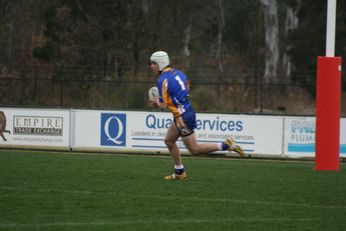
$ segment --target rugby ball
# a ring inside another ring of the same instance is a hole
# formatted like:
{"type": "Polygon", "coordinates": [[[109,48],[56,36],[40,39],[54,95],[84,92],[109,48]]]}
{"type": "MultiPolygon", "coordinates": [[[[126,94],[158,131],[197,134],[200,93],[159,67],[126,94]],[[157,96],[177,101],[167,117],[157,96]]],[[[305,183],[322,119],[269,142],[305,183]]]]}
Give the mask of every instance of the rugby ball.
{"type": "Polygon", "coordinates": [[[154,100],[158,98],[159,98],[159,92],[157,87],[151,87],[148,91],[148,96],[149,100],[154,100]]]}

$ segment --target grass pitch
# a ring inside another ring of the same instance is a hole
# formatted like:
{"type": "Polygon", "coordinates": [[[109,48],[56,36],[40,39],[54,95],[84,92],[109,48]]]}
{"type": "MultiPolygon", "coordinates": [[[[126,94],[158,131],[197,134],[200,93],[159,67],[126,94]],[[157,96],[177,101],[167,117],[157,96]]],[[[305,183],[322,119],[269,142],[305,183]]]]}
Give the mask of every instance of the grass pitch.
{"type": "Polygon", "coordinates": [[[318,172],[313,170],[314,162],[302,162],[199,158],[184,158],[184,162],[189,179],[185,181],[168,182],[163,180],[163,176],[172,172],[172,160],[168,157],[155,157],[131,155],[116,155],[68,154],[47,152],[0,150],[0,230],[156,230],[310,230],[346,230],[346,176],[345,167],[342,163],[340,172],[318,172]]]}

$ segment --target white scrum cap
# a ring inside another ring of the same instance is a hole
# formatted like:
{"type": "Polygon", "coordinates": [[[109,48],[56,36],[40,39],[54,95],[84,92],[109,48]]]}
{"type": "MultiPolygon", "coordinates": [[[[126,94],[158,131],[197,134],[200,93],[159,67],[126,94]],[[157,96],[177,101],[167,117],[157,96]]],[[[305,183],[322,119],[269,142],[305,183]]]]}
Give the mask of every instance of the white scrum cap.
{"type": "Polygon", "coordinates": [[[170,64],[170,62],[169,57],[167,53],[163,51],[157,51],[152,54],[150,58],[150,61],[156,62],[158,64],[159,70],[160,71],[161,71],[170,64]]]}

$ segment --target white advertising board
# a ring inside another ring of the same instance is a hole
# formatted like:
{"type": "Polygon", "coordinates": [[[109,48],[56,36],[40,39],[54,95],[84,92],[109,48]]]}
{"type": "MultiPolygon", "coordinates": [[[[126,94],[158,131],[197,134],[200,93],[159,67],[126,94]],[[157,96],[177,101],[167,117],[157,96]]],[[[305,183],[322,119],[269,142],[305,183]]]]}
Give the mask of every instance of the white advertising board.
{"type": "MultiPolygon", "coordinates": [[[[316,121],[315,117],[285,117],[284,141],[284,154],[289,156],[296,157],[315,157],[315,137],[316,131],[315,127],[316,121]]],[[[346,156],[346,119],[342,118],[340,122],[340,156],[346,156]]]]}
{"type": "Polygon", "coordinates": [[[346,118],[341,118],[340,125],[340,156],[345,157],[346,157],[346,118]]]}
{"type": "MultiPolygon", "coordinates": [[[[100,149],[138,151],[145,151],[153,153],[168,152],[164,142],[168,126],[173,122],[171,113],[165,112],[104,111],[90,110],[70,110],[11,108],[0,108],[0,132],[4,130],[0,135],[0,147],[15,146],[59,147],[75,149],[81,148],[86,149],[100,149]]],[[[315,117],[292,117],[270,116],[241,115],[197,113],[197,121],[196,136],[199,143],[211,142],[216,143],[221,142],[231,135],[247,154],[295,157],[315,157],[315,117]]],[[[346,157],[346,119],[342,117],[340,131],[340,156],[346,157]]],[[[178,139],[177,143],[183,153],[188,153],[182,141],[178,139]]],[[[226,153],[220,151],[217,153],[226,153]]]]}
{"type": "MultiPolygon", "coordinates": [[[[168,126],[172,123],[172,117],[171,113],[165,112],[135,112],[113,111],[103,111],[73,110],[74,126],[74,140],[72,141],[73,147],[80,148],[90,148],[140,150],[158,152],[163,151],[167,152],[164,140],[168,126]]],[[[230,115],[226,114],[209,114],[199,113],[197,116],[197,123],[196,134],[198,142],[221,142],[226,138],[231,136],[242,146],[246,153],[250,153],[273,155],[277,155],[282,153],[283,140],[281,135],[283,131],[283,125],[282,118],[277,118],[262,116],[230,115]]],[[[178,145],[184,153],[186,149],[180,139],[178,145]]]]}
{"type": "Polygon", "coordinates": [[[0,128],[5,125],[4,119],[6,119],[6,126],[5,131],[0,138],[0,146],[34,146],[57,147],[69,147],[69,135],[70,129],[69,125],[70,115],[70,110],[38,109],[8,108],[0,108],[0,118],[1,122],[0,128]]]}

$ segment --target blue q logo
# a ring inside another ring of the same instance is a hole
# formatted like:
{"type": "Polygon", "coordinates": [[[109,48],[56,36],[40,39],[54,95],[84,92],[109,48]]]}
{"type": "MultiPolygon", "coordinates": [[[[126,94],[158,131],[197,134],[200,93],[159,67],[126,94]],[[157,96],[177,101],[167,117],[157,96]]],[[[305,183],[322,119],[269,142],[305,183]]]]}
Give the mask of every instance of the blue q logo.
{"type": "Polygon", "coordinates": [[[112,146],[126,146],[126,115],[124,114],[120,114],[102,113],[101,116],[101,145],[112,146]]]}

